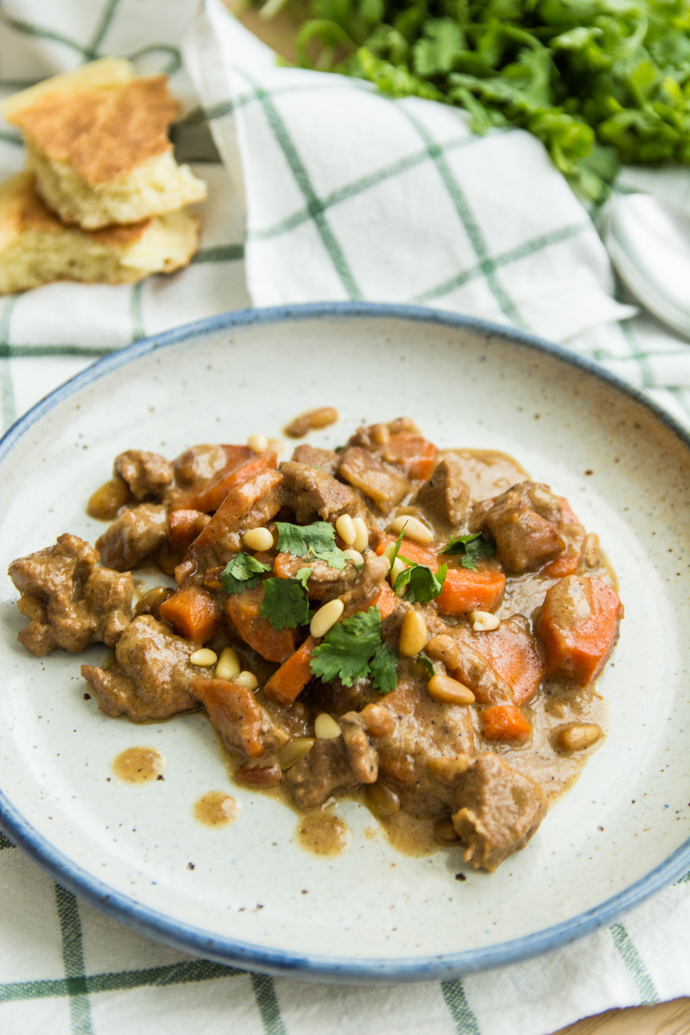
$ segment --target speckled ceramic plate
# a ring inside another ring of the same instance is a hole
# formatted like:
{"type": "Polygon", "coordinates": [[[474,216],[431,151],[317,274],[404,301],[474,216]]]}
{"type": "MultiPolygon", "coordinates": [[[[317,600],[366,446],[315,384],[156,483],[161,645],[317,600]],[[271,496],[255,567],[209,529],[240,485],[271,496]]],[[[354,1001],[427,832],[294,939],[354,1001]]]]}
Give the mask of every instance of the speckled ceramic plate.
{"type": "MultiPolygon", "coordinates": [[[[21,625],[10,580],[3,577],[0,602],[0,822],[10,836],[58,881],[113,916],[180,949],[244,967],[296,977],[354,982],[441,978],[522,959],[591,932],[690,867],[690,728],[689,645],[690,444],[684,432],[638,393],[557,347],[477,321],[426,310],[367,305],[320,305],[277,310],[234,312],[139,343],[100,361],[39,404],[8,433],[0,446],[2,564],[53,542],[65,530],[93,541],[102,527],[85,516],[85,499],[108,475],[114,454],[137,446],[173,455],[199,441],[244,441],[251,431],[277,436],[286,422],[303,409],[335,403],[342,421],[311,439],[315,444],[337,445],[360,423],[408,414],[439,444],[509,451],[535,477],[567,496],[588,528],[596,530],[619,577],[626,615],[615,654],[599,685],[610,703],[610,734],[573,789],[557,802],[530,845],[491,875],[463,866],[459,849],[422,858],[401,857],[383,839],[364,836],[373,818],[354,802],[337,807],[354,832],[350,850],[335,859],[308,855],[295,842],[296,815],[277,802],[231,786],[208,724],[198,713],[143,727],[105,717],[85,695],[77,657],[56,652],[42,659],[30,658],[15,641],[21,625]],[[118,752],[141,743],[158,749],[168,761],[164,780],[133,787],[113,778],[111,765],[118,752]],[[195,801],[210,790],[230,790],[243,807],[241,817],[228,828],[205,829],[191,815],[195,801]]],[[[103,660],[105,649],[94,645],[86,653],[90,662],[103,660]]]]}

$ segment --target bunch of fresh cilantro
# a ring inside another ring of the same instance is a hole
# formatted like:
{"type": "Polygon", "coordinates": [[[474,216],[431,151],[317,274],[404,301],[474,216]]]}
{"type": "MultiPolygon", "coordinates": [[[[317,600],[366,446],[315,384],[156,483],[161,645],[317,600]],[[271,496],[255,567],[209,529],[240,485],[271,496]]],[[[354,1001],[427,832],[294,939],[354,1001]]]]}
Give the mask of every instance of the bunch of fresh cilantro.
{"type": "MultiPolygon", "coordinates": [[[[473,130],[482,134],[492,127],[519,126],[531,132],[545,144],[558,168],[589,198],[600,198],[615,175],[619,162],[690,162],[690,0],[309,0],[310,17],[303,22],[297,40],[300,65],[354,75],[372,81],[383,91],[397,97],[415,95],[462,107],[471,114],[473,130]]],[[[267,0],[272,12],[279,8],[281,0],[267,0]]]]}

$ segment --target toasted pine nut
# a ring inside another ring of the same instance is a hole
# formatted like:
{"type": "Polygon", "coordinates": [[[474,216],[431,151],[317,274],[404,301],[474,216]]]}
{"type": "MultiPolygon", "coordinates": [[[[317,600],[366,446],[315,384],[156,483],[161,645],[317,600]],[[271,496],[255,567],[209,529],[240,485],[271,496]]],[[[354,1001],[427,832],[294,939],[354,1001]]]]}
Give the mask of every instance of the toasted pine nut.
{"type": "Polygon", "coordinates": [[[337,722],[327,713],[321,713],[315,718],[314,729],[316,738],[321,739],[333,739],[341,735],[341,729],[337,722]]]}
{"type": "MultiPolygon", "coordinates": [[[[398,557],[394,562],[389,573],[391,584],[394,585],[399,575],[408,567],[402,559],[398,557]]],[[[405,585],[404,590],[408,589],[405,585]]]]}
{"type": "Polygon", "coordinates": [[[117,511],[131,499],[131,493],[127,484],[121,476],[117,475],[115,477],[98,488],[90,497],[86,508],[89,516],[98,520],[111,520],[116,517],[117,511]]]}
{"type": "Polygon", "coordinates": [[[314,738],[304,737],[294,737],[287,743],[277,755],[277,760],[282,770],[286,770],[290,768],[304,757],[311,749],[314,743],[314,738]]]}
{"type": "Polygon", "coordinates": [[[317,610],[312,619],[310,625],[310,632],[313,637],[318,638],[324,636],[327,631],[338,621],[344,610],[344,605],[341,599],[337,598],[330,601],[317,610]]]}
{"type": "Polygon", "coordinates": [[[585,749],[591,746],[599,740],[603,735],[603,731],[597,724],[581,723],[575,723],[561,729],[558,735],[558,744],[563,750],[570,751],[576,751],[585,749]]]}
{"type": "Polygon", "coordinates": [[[215,678],[231,680],[240,673],[241,667],[238,656],[234,649],[227,647],[222,650],[214,672],[215,678]]]}
{"type": "Polygon", "coordinates": [[[478,610],[470,612],[469,617],[474,631],[491,631],[497,629],[500,625],[500,621],[498,617],[488,612],[478,610]]]}
{"type": "Polygon", "coordinates": [[[394,519],[391,525],[391,530],[399,534],[404,529],[404,533],[406,537],[420,543],[429,543],[433,538],[433,532],[421,521],[415,517],[408,515],[400,515],[394,519]]]}
{"type": "Polygon", "coordinates": [[[599,566],[601,559],[601,553],[599,539],[596,533],[589,533],[584,540],[582,548],[582,555],[586,569],[593,569],[599,566]]]}
{"type": "Polygon", "coordinates": [[[272,549],[274,544],[273,537],[270,531],[266,528],[262,527],[258,527],[245,532],[242,537],[242,544],[249,550],[260,552],[272,549]]]}
{"type": "Polygon", "coordinates": [[[342,514],[337,520],[335,525],[337,533],[347,546],[351,546],[355,541],[357,534],[352,517],[348,514],[342,514]]]}
{"type": "Polygon", "coordinates": [[[390,542],[386,547],[383,552],[382,556],[384,556],[391,562],[393,555],[395,551],[395,545],[397,544],[390,542]]]}
{"type": "Polygon", "coordinates": [[[319,429],[330,425],[338,421],[340,415],[335,407],[323,407],[310,411],[308,415],[309,419],[310,427],[314,429],[319,429]]]}
{"type": "Polygon", "coordinates": [[[398,648],[401,655],[408,657],[413,657],[420,653],[426,644],[428,637],[428,630],[424,617],[419,611],[412,609],[406,613],[401,624],[398,648]]]}
{"type": "Polygon", "coordinates": [[[469,758],[463,754],[455,756],[441,756],[431,759],[427,763],[427,769],[435,778],[450,786],[455,784],[459,776],[463,774],[469,767],[469,758]]]}
{"type": "Polygon", "coordinates": [[[353,521],[356,533],[356,539],[350,544],[358,553],[363,553],[369,544],[369,530],[364,520],[360,517],[355,517],[353,521]]]}
{"type": "Polygon", "coordinates": [[[451,817],[443,817],[436,822],[434,826],[434,834],[438,842],[445,845],[453,844],[459,840],[459,836],[454,827],[451,817]]]}
{"type": "Polygon", "coordinates": [[[451,677],[435,674],[427,684],[428,692],[433,699],[442,703],[467,705],[475,702],[475,695],[468,687],[451,677]]]}
{"type": "Polygon", "coordinates": [[[258,686],[258,681],[255,675],[251,672],[247,670],[242,670],[237,675],[232,678],[232,682],[244,687],[252,691],[256,690],[258,686]]]}
{"type": "Polygon", "coordinates": [[[189,657],[190,664],[200,667],[208,668],[216,664],[218,658],[215,652],[207,648],[202,648],[193,652],[189,657]]]}
{"type": "Polygon", "coordinates": [[[343,551],[343,555],[347,557],[351,560],[356,564],[364,564],[364,559],[361,553],[353,549],[348,549],[343,551]]]}
{"type": "Polygon", "coordinates": [[[252,451],[258,454],[264,453],[268,449],[269,443],[268,438],[264,435],[255,433],[248,437],[247,444],[252,451]]]}
{"type": "Polygon", "coordinates": [[[376,816],[385,817],[393,815],[400,810],[400,799],[399,794],[387,783],[382,781],[378,781],[365,787],[365,795],[367,806],[376,816]]]}
{"type": "Polygon", "coordinates": [[[137,616],[144,615],[152,615],[158,619],[160,604],[173,594],[173,590],[166,587],[158,586],[148,591],[140,598],[135,607],[135,613],[137,616]]]}

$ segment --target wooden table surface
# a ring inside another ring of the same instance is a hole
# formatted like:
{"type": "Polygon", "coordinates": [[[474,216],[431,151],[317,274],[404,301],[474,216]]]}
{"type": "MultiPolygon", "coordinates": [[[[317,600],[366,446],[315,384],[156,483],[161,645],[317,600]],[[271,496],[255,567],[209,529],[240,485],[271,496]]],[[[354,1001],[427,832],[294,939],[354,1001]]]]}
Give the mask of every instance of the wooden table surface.
{"type": "MultiPolygon", "coordinates": [[[[584,1019],[559,1031],[552,1035],[690,1035],[690,997],[686,997],[652,1006],[610,1011],[584,1019]]],[[[268,21],[261,19],[257,7],[249,7],[246,0],[223,0],[246,26],[261,39],[288,60],[295,61],[294,38],[295,18],[284,10],[268,21]]],[[[295,9],[295,0],[292,1],[291,10],[295,9]]]]}

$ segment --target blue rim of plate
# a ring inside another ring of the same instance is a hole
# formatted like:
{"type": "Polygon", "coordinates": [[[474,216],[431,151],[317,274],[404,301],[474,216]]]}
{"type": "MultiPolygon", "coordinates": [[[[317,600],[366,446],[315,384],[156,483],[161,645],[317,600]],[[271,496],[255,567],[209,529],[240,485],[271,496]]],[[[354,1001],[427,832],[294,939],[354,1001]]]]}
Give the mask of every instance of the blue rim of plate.
{"type": "MultiPolygon", "coordinates": [[[[232,966],[284,977],[347,983],[402,982],[446,979],[491,968],[513,964],[559,948],[604,926],[690,869],[690,838],[677,848],[668,858],[625,890],[587,911],[541,931],[489,947],[428,957],[356,959],[295,954],[215,936],[202,929],[172,919],[115,890],[75,864],[32,827],[0,790],[0,828],[59,884],[121,922],[176,949],[232,966]]],[[[525,332],[475,318],[421,307],[376,303],[343,303],[311,303],[311,304],[230,311],[141,340],[100,359],[48,395],[24,415],[0,438],[0,463],[27,430],[64,399],[120,367],[154,351],[224,329],[297,320],[328,318],[392,318],[446,326],[458,330],[466,330],[551,355],[598,378],[646,408],[690,449],[690,432],[639,390],[588,359],[525,332]]]]}

